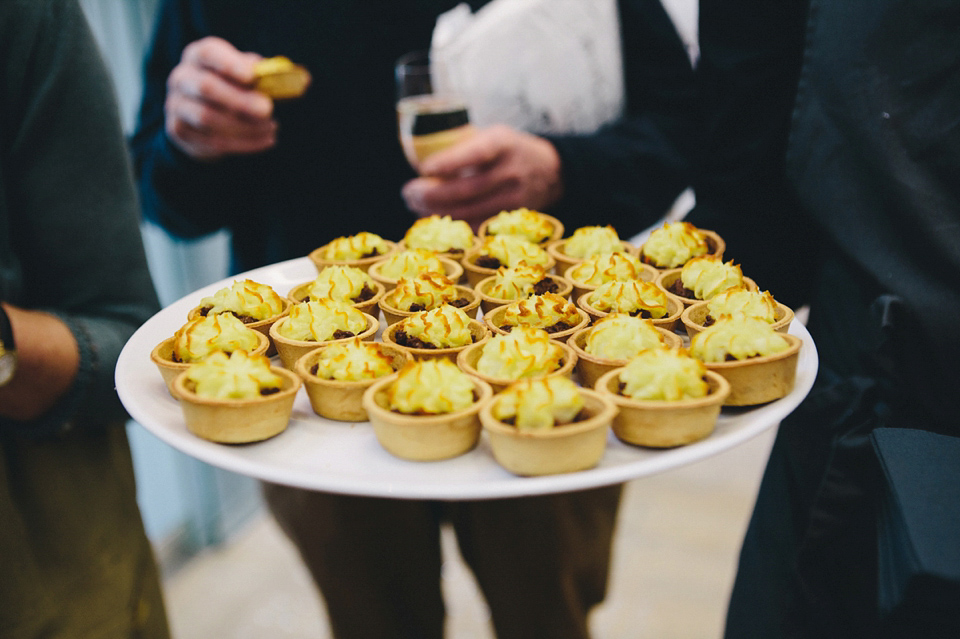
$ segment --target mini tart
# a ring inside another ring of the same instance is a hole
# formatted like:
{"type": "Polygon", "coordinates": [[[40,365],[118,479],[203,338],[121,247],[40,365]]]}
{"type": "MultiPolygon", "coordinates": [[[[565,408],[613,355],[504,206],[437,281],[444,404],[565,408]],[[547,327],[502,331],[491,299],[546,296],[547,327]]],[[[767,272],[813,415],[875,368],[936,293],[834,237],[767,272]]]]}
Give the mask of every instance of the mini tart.
{"type": "MultiPolygon", "coordinates": [[[[785,350],[769,355],[750,356],[744,359],[713,362],[705,362],[707,369],[723,376],[730,383],[731,391],[724,404],[730,406],[749,406],[766,403],[784,397],[793,390],[802,340],[794,335],[777,332],[762,320],[736,319],[723,320],[693,336],[691,340],[690,354],[701,359],[701,349],[705,346],[704,342],[720,336],[721,325],[744,322],[757,322],[758,330],[769,331],[786,341],[787,346],[785,350]]],[[[722,343],[729,344],[733,341],[723,337],[722,343]]]]}
{"type": "MultiPolygon", "coordinates": [[[[421,320],[425,322],[433,321],[441,325],[446,325],[451,320],[439,317],[439,312],[452,307],[445,306],[431,311],[423,311],[416,313],[390,325],[385,329],[382,335],[383,342],[392,345],[409,353],[417,360],[445,358],[456,364],[457,354],[470,345],[482,342],[490,338],[490,332],[484,324],[474,319],[468,319],[464,322],[464,326],[469,333],[470,341],[460,345],[439,347],[417,346],[409,343],[403,344],[398,342],[398,333],[407,330],[410,322],[421,320]]],[[[461,310],[453,308],[458,313],[462,315],[461,310]]]]}
{"type": "Polygon", "coordinates": [[[526,326],[543,329],[548,333],[551,339],[558,340],[564,340],[577,331],[589,325],[590,317],[584,310],[556,295],[548,294],[541,296],[535,296],[506,305],[497,307],[483,315],[483,322],[496,334],[508,334],[518,326],[526,326]],[[537,308],[552,304],[559,304],[562,302],[569,311],[564,313],[564,319],[569,316],[569,321],[565,321],[564,328],[557,328],[557,324],[551,320],[556,318],[549,313],[537,314],[537,308]],[[515,318],[531,317],[530,323],[513,323],[511,316],[515,318]],[[576,316],[576,322],[572,321],[574,312],[576,316]]]}
{"type": "Polygon", "coordinates": [[[320,269],[317,277],[313,280],[295,286],[288,292],[287,299],[294,304],[312,300],[327,299],[334,299],[347,302],[357,309],[367,313],[376,308],[379,301],[386,291],[385,287],[362,269],[344,265],[330,265],[320,269]],[[327,295],[315,296],[316,291],[326,290],[327,295]]]}
{"type": "MultiPolygon", "coordinates": [[[[557,425],[548,429],[522,430],[493,416],[499,403],[505,400],[503,394],[496,395],[480,409],[480,419],[489,438],[493,454],[499,464],[512,473],[523,476],[534,476],[574,472],[591,468],[597,465],[605,452],[608,433],[617,409],[612,400],[594,391],[582,388],[578,390],[583,402],[583,408],[577,420],[567,424],[557,425]]],[[[509,393],[525,385],[536,384],[538,380],[529,380],[512,384],[504,393],[509,393]]]]}
{"type": "MultiPolygon", "coordinates": [[[[666,292],[666,313],[663,317],[651,319],[655,326],[669,330],[674,330],[678,324],[684,305],[680,299],[666,292]]],[[[630,314],[633,309],[621,308],[615,308],[611,310],[602,310],[594,305],[593,300],[596,290],[577,297],[577,305],[589,314],[593,321],[614,313],[626,312],[630,314]]]]}
{"type": "MultiPolygon", "coordinates": [[[[257,321],[245,322],[246,326],[261,333],[269,339],[269,329],[274,323],[287,314],[292,303],[288,299],[280,298],[282,309],[279,314],[257,321]]],[[[198,306],[190,310],[186,319],[191,320],[199,316],[206,316],[205,307],[198,306]]],[[[277,351],[271,341],[266,352],[267,357],[274,355],[277,351]]]]}
{"type": "MultiPolygon", "coordinates": [[[[688,306],[703,300],[695,296],[688,295],[686,290],[681,290],[683,287],[682,279],[683,275],[683,268],[679,268],[661,271],[656,280],[656,285],[663,290],[668,293],[675,296],[688,306]]],[[[741,275],[738,283],[731,283],[731,286],[743,286],[750,290],[754,291],[758,290],[757,284],[750,278],[741,275]]],[[[726,264],[725,266],[732,265],[732,261],[726,264]]],[[[714,258],[704,258],[711,261],[714,258]]],[[[739,271],[739,266],[734,267],[739,271]]],[[[693,263],[693,260],[687,264],[693,263]]]]}
{"type": "Polygon", "coordinates": [[[398,280],[405,276],[391,277],[383,274],[383,270],[391,260],[398,259],[402,260],[407,256],[421,256],[425,254],[430,256],[430,262],[422,261],[417,257],[409,257],[410,264],[415,264],[421,266],[406,277],[412,277],[416,272],[433,271],[439,271],[454,282],[459,282],[464,272],[463,268],[458,260],[421,249],[408,249],[400,248],[395,252],[372,264],[369,268],[368,273],[374,280],[382,285],[387,292],[396,287],[398,280]]]}
{"type": "Polygon", "coordinates": [[[505,236],[489,236],[476,246],[465,254],[462,262],[470,287],[475,288],[480,280],[496,274],[497,270],[502,266],[510,267],[518,264],[522,261],[528,264],[540,264],[548,273],[555,267],[555,259],[541,246],[527,241],[515,236],[503,235],[505,236]],[[493,262],[488,265],[484,261],[492,258],[493,262]]]}
{"type": "Polygon", "coordinates": [[[372,341],[379,329],[379,320],[368,314],[358,310],[363,315],[366,322],[366,328],[358,334],[335,339],[331,339],[321,342],[310,340],[304,340],[292,339],[284,336],[279,332],[284,322],[289,321],[289,316],[282,318],[270,328],[270,338],[276,346],[279,357],[284,367],[293,371],[297,360],[308,352],[324,344],[341,341],[350,340],[357,337],[365,341],[372,341]]]}
{"type": "MultiPolygon", "coordinates": [[[[486,314],[494,309],[514,302],[517,299],[509,299],[495,296],[490,294],[499,274],[497,274],[481,279],[474,289],[481,301],[480,305],[482,313],[486,314]]],[[[541,294],[543,292],[552,292],[564,298],[569,298],[574,286],[565,278],[551,273],[544,273],[541,283],[527,295],[541,294]]]]}
{"type": "Polygon", "coordinates": [[[401,280],[395,289],[387,293],[379,300],[378,305],[384,316],[388,326],[422,310],[430,310],[448,302],[459,308],[471,317],[475,314],[475,310],[480,304],[480,299],[472,288],[454,283],[441,274],[435,273],[423,273],[418,279],[425,277],[434,280],[441,279],[445,281],[436,285],[437,290],[452,290],[455,294],[448,296],[440,295],[435,299],[435,303],[428,308],[412,310],[407,310],[396,304],[398,296],[408,294],[408,283],[412,287],[409,291],[414,291],[417,286],[413,280],[401,280]]]}
{"type": "Polygon", "coordinates": [[[516,235],[536,244],[543,244],[563,237],[564,225],[556,218],[541,212],[524,208],[511,211],[503,211],[483,221],[478,229],[478,236],[482,238],[498,235],[516,235]]]}
{"type": "MultiPolygon", "coordinates": [[[[497,347],[498,336],[494,336],[486,341],[466,347],[458,354],[457,364],[462,371],[486,381],[497,393],[519,379],[508,377],[498,377],[481,373],[477,368],[478,361],[487,347],[497,347]]],[[[576,364],[576,354],[567,344],[550,338],[545,332],[538,329],[532,329],[544,334],[548,343],[555,345],[559,348],[556,368],[550,372],[532,374],[522,378],[527,379],[549,376],[571,376],[576,364]]],[[[500,337],[514,337],[508,335],[500,337]]]]}
{"type": "MultiPolygon", "coordinates": [[[[158,369],[170,393],[176,397],[173,388],[176,377],[182,372],[189,368],[190,363],[178,362],[173,360],[173,352],[175,336],[164,340],[155,346],[151,353],[150,357],[158,369]]],[[[257,337],[257,347],[249,352],[249,354],[266,355],[271,344],[267,335],[250,328],[257,337]]]]}
{"type": "Polygon", "coordinates": [[[482,428],[478,416],[479,409],[494,394],[489,384],[475,377],[467,376],[473,387],[473,402],[467,407],[454,412],[425,415],[404,414],[390,409],[390,398],[391,386],[410,368],[405,368],[399,375],[377,380],[363,393],[363,404],[377,439],[383,448],[396,457],[414,461],[433,461],[456,457],[472,450],[478,442],[482,428]]]}
{"type": "Polygon", "coordinates": [[[352,381],[331,379],[320,376],[313,372],[318,362],[333,344],[329,343],[310,351],[296,361],[294,371],[301,379],[315,414],[332,420],[350,422],[360,422],[369,420],[362,403],[363,393],[376,381],[393,375],[407,364],[413,361],[412,355],[406,351],[388,343],[378,343],[366,341],[361,343],[376,350],[389,360],[393,372],[383,376],[352,381]]]}
{"type": "Polygon", "coordinates": [[[247,326],[232,313],[220,313],[207,316],[197,316],[189,320],[174,333],[172,361],[190,363],[199,360],[216,351],[226,351],[243,350],[250,352],[258,346],[257,332],[247,326]]]}
{"type": "Polygon", "coordinates": [[[656,448],[667,448],[685,445],[705,438],[712,434],[722,406],[730,391],[730,386],[721,375],[708,370],[705,377],[709,386],[708,394],[704,397],[674,401],[636,400],[620,394],[620,377],[623,367],[618,367],[606,372],[597,380],[596,389],[600,394],[612,400],[620,410],[613,420],[613,430],[618,439],[628,444],[656,448]]]}
{"type": "Polygon", "coordinates": [[[188,430],[201,438],[220,443],[240,444],[265,440],[282,432],[288,425],[296,395],[301,386],[300,378],[288,370],[271,366],[269,370],[283,380],[280,390],[271,394],[245,399],[227,399],[199,397],[188,382],[188,371],[183,371],[174,379],[172,392],[179,401],[188,430]]]}
{"type": "Polygon", "coordinates": [[[286,307],[285,300],[269,286],[249,279],[235,281],[231,286],[220,289],[212,295],[202,298],[199,305],[189,312],[188,320],[197,315],[205,316],[211,313],[230,312],[248,326],[273,320],[282,315],[286,307]]]}
{"type": "Polygon", "coordinates": [[[397,249],[397,243],[382,238],[372,233],[362,232],[355,235],[338,238],[310,252],[308,256],[319,272],[326,266],[338,264],[357,267],[367,272],[370,265],[397,249]],[[347,246],[357,250],[345,257],[347,246]]]}
{"type": "Polygon", "coordinates": [[[643,263],[634,254],[627,252],[619,252],[590,257],[572,266],[566,271],[565,276],[573,285],[573,295],[575,299],[588,292],[595,290],[598,286],[611,281],[626,281],[635,279],[647,282],[654,282],[659,274],[656,269],[643,263]]]}
{"type": "Polygon", "coordinates": [[[452,259],[459,260],[465,252],[474,247],[477,239],[468,223],[463,220],[454,220],[449,216],[432,215],[416,220],[407,230],[401,243],[406,248],[420,248],[447,255],[452,259]]]}
{"type": "MultiPolygon", "coordinates": [[[[568,338],[567,343],[577,356],[576,370],[581,384],[589,388],[594,388],[598,379],[609,370],[624,366],[629,361],[629,357],[619,358],[600,357],[586,352],[587,342],[596,325],[583,328],[575,332],[568,338]]],[[[663,348],[678,348],[682,346],[683,341],[681,337],[670,330],[655,326],[655,330],[661,335],[663,348]]],[[[641,320],[652,322],[653,320],[641,320]]]]}
{"type": "Polygon", "coordinates": [[[609,226],[588,226],[577,228],[570,237],[552,241],[546,247],[548,252],[557,262],[556,272],[565,276],[568,269],[592,256],[617,252],[635,252],[635,248],[628,242],[620,239],[613,227],[609,226]]]}
{"type": "Polygon", "coordinates": [[[665,223],[662,228],[654,230],[644,244],[639,248],[638,255],[642,261],[659,270],[679,268],[691,258],[706,255],[722,258],[726,247],[723,239],[714,231],[698,228],[687,222],[665,223]]]}
{"type": "MultiPolygon", "coordinates": [[[[706,322],[709,311],[708,307],[709,301],[701,301],[687,306],[681,315],[681,321],[685,327],[687,334],[692,337],[706,328],[706,322]]],[[[776,308],[774,315],[774,321],[771,325],[777,332],[787,333],[795,315],[794,311],[780,302],[775,302],[776,308]]]]}

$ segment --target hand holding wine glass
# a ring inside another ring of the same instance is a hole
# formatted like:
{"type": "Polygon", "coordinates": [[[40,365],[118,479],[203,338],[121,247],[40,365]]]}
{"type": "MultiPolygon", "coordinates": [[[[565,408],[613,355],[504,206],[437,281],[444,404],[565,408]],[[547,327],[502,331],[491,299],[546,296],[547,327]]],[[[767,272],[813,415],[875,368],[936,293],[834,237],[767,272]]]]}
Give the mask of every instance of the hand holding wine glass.
{"type": "Polygon", "coordinates": [[[395,67],[397,87],[397,110],[399,137],[406,156],[411,165],[416,169],[421,161],[433,153],[451,146],[471,135],[473,131],[465,102],[453,92],[445,89],[437,81],[437,69],[432,66],[428,51],[410,53],[400,58],[395,67]]]}

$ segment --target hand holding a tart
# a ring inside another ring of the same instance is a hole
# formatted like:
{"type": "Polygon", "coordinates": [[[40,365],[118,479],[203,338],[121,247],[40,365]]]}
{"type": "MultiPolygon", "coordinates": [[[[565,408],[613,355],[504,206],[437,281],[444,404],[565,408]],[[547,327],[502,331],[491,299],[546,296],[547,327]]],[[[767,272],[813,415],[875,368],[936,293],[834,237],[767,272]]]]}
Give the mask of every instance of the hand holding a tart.
{"type": "Polygon", "coordinates": [[[195,160],[214,160],[232,155],[258,153],[274,147],[276,141],[277,123],[273,117],[273,101],[269,95],[256,89],[258,78],[257,65],[262,59],[260,55],[239,51],[227,41],[217,37],[209,36],[191,43],[184,49],[180,62],[171,72],[167,80],[168,92],[165,113],[165,130],[175,146],[195,160]]]}

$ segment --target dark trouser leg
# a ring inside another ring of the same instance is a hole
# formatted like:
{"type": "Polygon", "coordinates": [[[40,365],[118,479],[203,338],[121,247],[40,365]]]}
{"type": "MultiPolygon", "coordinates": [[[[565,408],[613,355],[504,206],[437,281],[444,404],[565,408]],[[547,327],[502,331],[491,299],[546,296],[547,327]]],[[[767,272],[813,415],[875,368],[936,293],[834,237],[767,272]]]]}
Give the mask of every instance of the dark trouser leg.
{"type": "Polygon", "coordinates": [[[498,639],[584,639],[588,637],[587,616],[592,607],[603,600],[606,592],[611,546],[622,486],[618,485],[574,493],[487,501],[450,503],[449,511],[463,556],[474,572],[490,607],[498,639]]]}
{"type": "Polygon", "coordinates": [[[437,506],[429,502],[357,497],[322,493],[264,483],[263,488],[268,505],[283,529],[298,548],[324,598],[334,635],[339,639],[441,639],[443,634],[444,608],[439,582],[440,564],[439,528],[437,506]]]}
{"type": "Polygon", "coordinates": [[[840,639],[865,639],[879,636],[876,615],[876,519],[874,494],[877,484],[875,462],[868,436],[873,429],[883,424],[884,416],[878,412],[878,392],[872,382],[859,377],[815,388],[804,404],[781,424],[743,546],[727,619],[725,639],[840,639]]]}

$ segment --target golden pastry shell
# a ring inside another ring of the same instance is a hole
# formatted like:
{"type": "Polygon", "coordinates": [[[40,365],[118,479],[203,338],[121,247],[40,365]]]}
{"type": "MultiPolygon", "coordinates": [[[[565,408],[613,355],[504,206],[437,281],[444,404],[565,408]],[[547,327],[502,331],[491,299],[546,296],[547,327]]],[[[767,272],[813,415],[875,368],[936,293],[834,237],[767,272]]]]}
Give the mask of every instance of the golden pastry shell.
{"type": "Polygon", "coordinates": [[[724,378],[715,372],[707,370],[708,394],[704,397],[673,401],[635,400],[619,393],[619,376],[624,367],[618,367],[604,373],[597,381],[596,390],[611,399],[620,409],[613,421],[613,430],[618,439],[628,444],[654,448],[667,448],[685,445],[707,438],[714,430],[721,408],[730,391],[730,386],[724,378]]]}
{"type": "Polygon", "coordinates": [[[300,357],[322,345],[350,340],[358,336],[364,341],[373,341],[376,334],[379,329],[379,320],[364,312],[363,314],[367,322],[367,327],[359,335],[320,342],[309,340],[295,340],[285,337],[279,333],[278,328],[282,325],[286,318],[282,318],[270,328],[270,336],[276,346],[279,357],[284,367],[289,370],[294,370],[296,362],[300,357]]]}
{"type": "Polygon", "coordinates": [[[494,457],[499,464],[512,473],[523,476],[538,476],[574,472],[595,467],[604,455],[611,423],[618,409],[612,400],[588,389],[581,388],[580,393],[584,400],[584,411],[588,417],[580,421],[542,430],[522,431],[495,418],[492,411],[498,399],[496,395],[480,408],[480,419],[488,436],[494,457]]]}
{"type": "MultiPolygon", "coordinates": [[[[614,359],[598,357],[585,351],[586,341],[594,327],[588,326],[577,331],[568,338],[567,343],[577,356],[576,370],[581,384],[589,388],[594,388],[598,379],[609,370],[627,365],[628,359],[614,359]]],[[[670,330],[659,327],[655,327],[664,339],[664,348],[676,349],[684,344],[682,338],[670,330]]]]}
{"type": "Polygon", "coordinates": [[[402,414],[390,410],[387,397],[388,386],[395,381],[394,377],[379,379],[365,391],[362,401],[378,441],[385,450],[399,458],[414,461],[434,461],[456,457],[471,451],[479,440],[482,427],[478,415],[480,408],[493,394],[490,385],[476,377],[470,378],[474,385],[475,400],[468,408],[452,413],[422,416],[402,414]]]}
{"type": "Polygon", "coordinates": [[[201,438],[220,443],[239,444],[261,441],[277,435],[286,429],[292,413],[295,397],[301,386],[301,379],[289,370],[271,366],[271,371],[283,379],[280,391],[268,395],[246,399],[228,399],[199,397],[186,386],[187,371],[183,371],[173,381],[173,394],[179,399],[187,429],[201,438]]]}
{"type": "Polygon", "coordinates": [[[377,380],[396,376],[396,372],[409,362],[413,362],[413,356],[408,352],[392,344],[386,343],[380,345],[381,351],[391,358],[394,372],[383,377],[363,380],[351,381],[328,379],[316,375],[310,372],[330,344],[326,344],[306,353],[295,362],[294,371],[301,379],[314,412],[323,417],[337,421],[354,422],[368,421],[368,416],[362,404],[363,393],[377,380]]]}
{"type": "MultiPolygon", "coordinates": [[[[474,290],[481,299],[481,311],[485,314],[498,307],[507,305],[518,300],[511,300],[494,297],[486,293],[496,280],[496,275],[491,275],[480,280],[477,284],[474,290]]],[[[555,282],[559,286],[557,294],[564,298],[568,298],[573,290],[573,286],[571,282],[563,277],[552,273],[548,273],[544,276],[555,282]]]]}

